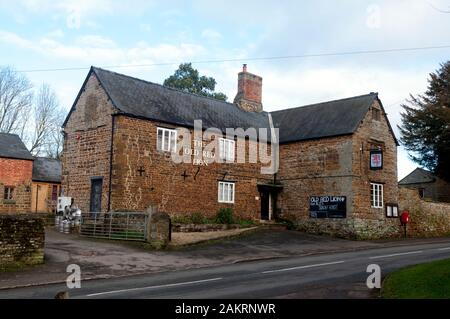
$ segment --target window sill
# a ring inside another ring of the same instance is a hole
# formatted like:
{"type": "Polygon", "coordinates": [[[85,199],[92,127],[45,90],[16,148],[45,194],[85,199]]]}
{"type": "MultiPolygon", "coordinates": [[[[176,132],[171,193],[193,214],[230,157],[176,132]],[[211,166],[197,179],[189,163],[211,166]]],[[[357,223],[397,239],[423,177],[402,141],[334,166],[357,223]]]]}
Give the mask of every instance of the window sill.
{"type": "Polygon", "coordinates": [[[10,200],[4,199],[3,202],[3,204],[16,204],[16,201],[14,200],[10,200]]]}

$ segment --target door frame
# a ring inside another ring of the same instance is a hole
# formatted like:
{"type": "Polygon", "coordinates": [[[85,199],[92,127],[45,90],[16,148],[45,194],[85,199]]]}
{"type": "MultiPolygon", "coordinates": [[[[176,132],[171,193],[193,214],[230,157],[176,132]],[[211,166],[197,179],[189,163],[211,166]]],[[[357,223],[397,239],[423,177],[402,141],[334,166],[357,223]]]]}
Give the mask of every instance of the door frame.
{"type": "Polygon", "coordinates": [[[266,220],[270,221],[272,216],[271,211],[271,199],[270,192],[268,191],[261,191],[260,194],[261,208],[260,215],[260,219],[262,220],[266,220]],[[267,218],[264,218],[263,213],[266,209],[267,211],[267,218]],[[266,206],[267,204],[267,208],[266,206]]]}
{"type": "Polygon", "coordinates": [[[258,188],[260,196],[260,200],[261,204],[260,209],[260,217],[262,221],[263,207],[268,200],[268,208],[267,206],[268,214],[268,222],[277,218],[277,206],[278,194],[284,188],[280,185],[260,184],[259,183],[258,188]]]}
{"type": "MultiPolygon", "coordinates": [[[[89,208],[90,212],[93,212],[93,186],[94,182],[99,181],[101,182],[101,189],[99,202],[100,210],[101,212],[102,198],[102,194],[104,177],[91,177],[90,180],[91,183],[90,188],[90,199],[89,208]]],[[[97,213],[96,211],[95,213],[97,213]]]]}

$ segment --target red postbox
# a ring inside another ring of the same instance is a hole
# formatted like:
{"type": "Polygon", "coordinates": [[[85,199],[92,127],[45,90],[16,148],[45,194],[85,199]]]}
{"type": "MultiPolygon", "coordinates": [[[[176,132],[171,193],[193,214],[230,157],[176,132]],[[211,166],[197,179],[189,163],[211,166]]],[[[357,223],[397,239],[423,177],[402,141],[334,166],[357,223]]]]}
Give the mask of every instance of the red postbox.
{"type": "Polygon", "coordinates": [[[409,223],[410,221],[410,215],[408,211],[404,211],[401,215],[400,218],[402,225],[405,225],[409,223]]]}
{"type": "Polygon", "coordinates": [[[404,211],[400,216],[400,220],[402,225],[404,229],[404,233],[405,239],[407,236],[407,225],[410,221],[410,215],[408,211],[404,211]]]}

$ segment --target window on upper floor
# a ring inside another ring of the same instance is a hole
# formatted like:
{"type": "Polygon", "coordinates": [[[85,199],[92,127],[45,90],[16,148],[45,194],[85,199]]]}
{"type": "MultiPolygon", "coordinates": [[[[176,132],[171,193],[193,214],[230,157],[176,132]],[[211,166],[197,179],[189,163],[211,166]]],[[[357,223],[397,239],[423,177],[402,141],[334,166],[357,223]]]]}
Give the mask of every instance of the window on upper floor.
{"type": "Polygon", "coordinates": [[[6,200],[13,200],[14,191],[14,187],[5,186],[4,189],[4,195],[3,199],[6,200]]]}
{"type": "Polygon", "coordinates": [[[381,119],[381,110],[376,108],[372,108],[372,119],[378,121],[382,120],[381,119]]]}
{"type": "Polygon", "coordinates": [[[158,126],[157,131],[157,149],[161,151],[170,152],[176,152],[177,131],[172,129],[160,128],[158,126]]]}
{"type": "Polygon", "coordinates": [[[52,201],[56,201],[58,196],[59,196],[58,187],[59,189],[58,185],[52,185],[52,201]]]}
{"type": "Polygon", "coordinates": [[[424,198],[425,194],[425,189],[423,188],[419,188],[418,190],[419,196],[420,198],[424,198]]]}
{"type": "Polygon", "coordinates": [[[220,159],[225,160],[229,162],[234,162],[235,154],[235,141],[230,139],[219,138],[219,151],[220,159]]]}

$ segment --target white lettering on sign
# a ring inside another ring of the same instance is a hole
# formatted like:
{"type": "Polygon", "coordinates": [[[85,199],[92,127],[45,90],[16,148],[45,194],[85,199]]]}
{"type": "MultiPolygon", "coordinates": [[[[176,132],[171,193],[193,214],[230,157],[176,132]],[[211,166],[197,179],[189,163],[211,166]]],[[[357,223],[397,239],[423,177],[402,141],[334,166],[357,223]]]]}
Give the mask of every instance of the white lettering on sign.
{"type": "Polygon", "coordinates": [[[208,159],[212,160],[215,159],[215,153],[212,151],[207,150],[203,150],[203,141],[199,140],[194,140],[194,149],[190,148],[184,147],[183,152],[184,155],[190,156],[194,156],[194,158],[192,162],[194,166],[208,166],[209,162],[208,159]]]}
{"type": "Polygon", "coordinates": [[[344,203],[346,200],[347,199],[343,196],[314,196],[310,197],[310,203],[314,205],[320,205],[328,203],[344,203]]]}

